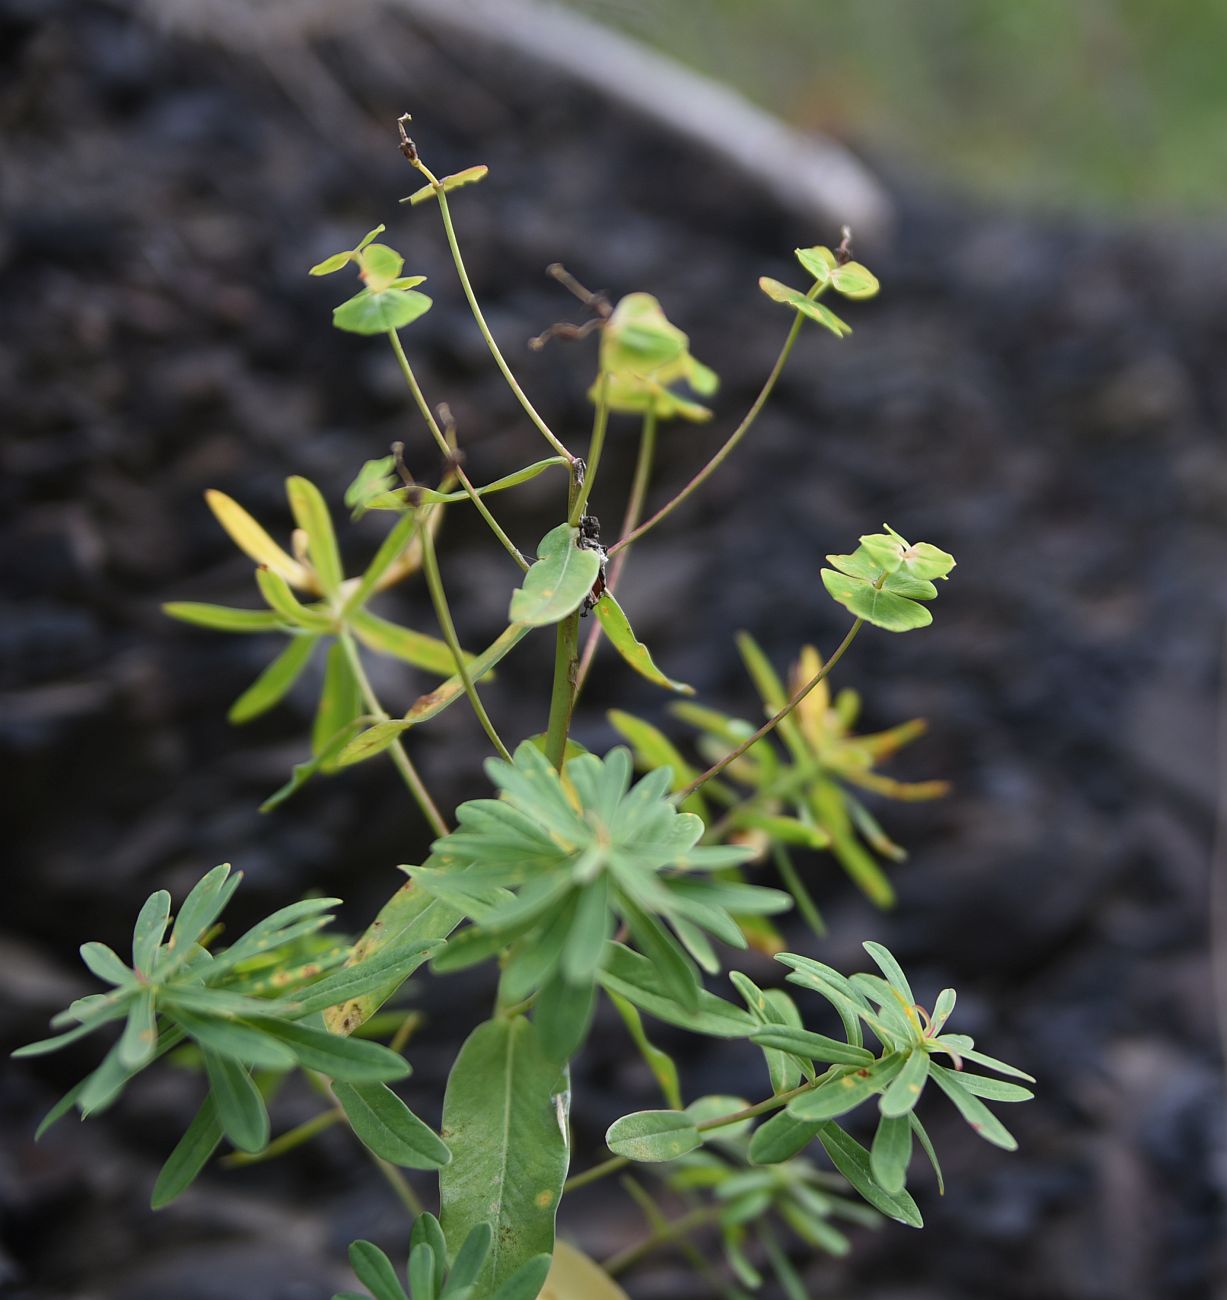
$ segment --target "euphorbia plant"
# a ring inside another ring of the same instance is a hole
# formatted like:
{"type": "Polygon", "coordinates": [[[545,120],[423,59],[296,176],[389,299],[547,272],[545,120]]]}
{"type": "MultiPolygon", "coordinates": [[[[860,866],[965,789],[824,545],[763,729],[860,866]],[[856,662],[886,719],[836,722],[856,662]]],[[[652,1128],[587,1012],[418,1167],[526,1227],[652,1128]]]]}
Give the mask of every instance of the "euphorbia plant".
{"type": "Polygon", "coordinates": [[[843,975],[822,962],[816,864],[829,852],[875,904],[894,897],[884,863],[902,855],[866,805],[869,798],[935,798],[943,782],[899,783],[877,769],[922,723],[856,735],[857,697],[829,691],[826,680],[866,623],[895,633],[922,628],[954,558],[885,526],[814,574],[854,619],[828,659],[804,646],[786,682],[747,633],[737,643],[767,715],[760,725],[691,701],[692,688],[667,677],[635,634],[619,599],[627,554],[712,475],[752,428],[807,322],[841,339],[850,330],[823,298],[870,299],[878,280],[841,245],[796,250],[808,288],[762,279],[762,290],[792,315],[779,357],[750,410],[687,486],[645,518],[657,430],[672,421],[707,422],[717,381],[651,294],[633,292],[613,305],[578,288],[591,319],[543,335],[599,335],[592,434],[581,460],[524,395],[486,323],[460,254],[448,193],[485,175],[480,167],[437,180],[400,122],[403,153],[427,182],[408,201],[435,204],[474,320],[528,420],[524,468],[478,487],[463,466],[455,427],[426,400],[401,336],[432,304],[379,228],[311,269],[315,276],[356,270],[363,287],[334,310],[335,326],[390,345],[443,467],[432,484],[416,481],[407,466],[436,458],[400,448],[364,463],[344,497],[353,513],[386,512],[392,526],[366,566],[347,576],[324,493],[300,476],[286,483],[296,527],[287,550],[229,496],[207,494],[215,517],[254,563],[260,608],[172,603],[169,615],[220,632],[279,636],[284,645],[229,713],[240,724],[277,705],[318,654],[326,659],[309,754],[264,806],[272,811],[309,781],[387,754],[436,838],[367,930],[352,943],[325,935],[336,898],[295,901],[233,940],[221,916],[241,877],[225,865],[208,872],[177,909],[161,889],[139,911],[128,957],[88,942],[81,957],[110,990],[79,999],[52,1021],[58,1035],[20,1051],[38,1055],[112,1024],[120,1035],[100,1065],[57,1105],[43,1127],[75,1107],[89,1116],[112,1105],[135,1074],[171,1052],[202,1067],[203,1104],[152,1189],[155,1209],[182,1194],[224,1142],[236,1164],[284,1153],[335,1123],[349,1126],[414,1213],[404,1274],[368,1241],[350,1249],[355,1274],[376,1300],[620,1294],[596,1266],[554,1240],[562,1195],[618,1171],[649,1220],[645,1239],[606,1262],[606,1275],[628,1271],[655,1248],[676,1244],[729,1295],[773,1272],[789,1295],[805,1295],[780,1230],[821,1251],[846,1252],[845,1224],[922,1223],[906,1184],[914,1142],[939,1166],[917,1106],[924,1093],[943,1092],[979,1136],[1009,1150],[1015,1142],[984,1101],[1024,1101],[1026,1076],[945,1029],[956,999],[948,988],[926,1009],[885,947],[864,944],[876,972],[843,975]],[[432,1132],[392,1087],[410,1072],[403,1052],[415,1020],[394,1012],[400,988],[427,961],[438,975],[489,962],[499,970],[495,1006],[462,1046],[447,1083],[441,1133],[432,1132]],[[582,1051],[599,999],[610,1000],[661,1089],[663,1108],[624,1115],[607,1130],[608,1159],[571,1171],[568,1062],[582,1051]],[[445,511],[474,507],[510,559],[507,626],[475,653],[460,646],[436,549],[445,511]],[[677,701],[674,712],[699,732],[689,757],[656,724],[615,709],[609,720],[630,745],[593,755],[571,736],[576,701],[600,640],[677,701]],[[471,799],[446,815],[413,762],[414,730],[463,699],[477,716],[492,751],[471,799]],[[762,1095],[686,1097],[677,1064],[652,1041],[643,1017],[742,1043],[763,1056],[762,1095]],[[553,628],[555,672],[539,735],[503,737],[482,698],[491,670],[521,643],[553,628]],[[606,550],[593,512],[606,433],[626,416],[640,425],[638,462],[619,537],[606,550]],[[536,544],[524,552],[497,521],[490,499],[548,471],[566,482],[536,544]],[[370,608],[391,584],[421,579],[433,603],[439,636],[391,622],[370,608]],[[436,681],[392,712],[366,674],[366,655],[394,656],[436,681]],[[322,1098],[318,1117],[272,1137],[278,1083],[291,1071],[305,1071],[322,1098]],[[783,980],[762,988],[735,965],[748,946],[775,954],[783,980]],[[775,920],[795,907],[813,933],[810,953],[788,953],[775,920]],[[402,1169],[438,1170],[438,1217],[422,1205],[402,1169]],[[704,1232],[719,1237],[728,1263],[722,1278],[691,1240],[704,1232]],[[783,983],[817,995],[834,1014],[810,1028],[814,998],[794,999],[783,983]],[[672,1216],[628,1169],[655,1173],[672,1216]],[[865,1114],[876,1117],[868,1147],[848,1132],[865,1114]],[[532,461],[538,435],[550,454],[532,461]]]}

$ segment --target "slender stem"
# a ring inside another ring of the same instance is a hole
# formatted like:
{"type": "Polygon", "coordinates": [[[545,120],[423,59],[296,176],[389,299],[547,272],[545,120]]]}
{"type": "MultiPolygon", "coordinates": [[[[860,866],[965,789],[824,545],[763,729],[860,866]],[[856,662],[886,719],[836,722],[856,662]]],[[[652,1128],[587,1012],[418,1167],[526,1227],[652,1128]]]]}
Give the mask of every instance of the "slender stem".
{"type": "MultiPolygon", "coordinates": [[[[545,749],[546,756],[558,772],[562,770],[576,695],[580,609],[576,610],[557,624],[554,668],[545,749]]],[[[570,518],[582,487],[578,475],[579,464],[573,462],[568,501],[568,518],[570,518]]]]}
{"type": "Polygon", "coordinates": [[[642,1241],[615,1254],[604,1261],[601,1266],[612,1278],[631,1268],[650,1253],[663,1246],[673,1243],[696,1229],[717,1221],[724,1210],[723,1206],[706,1205],[698,1207],[656,1229],[642,1241]]]}
{"type": "MultiPolygon", "coordinates": [[[[387,750],[404,781],[436,835],[446,836],[449,829],[437,806],[434,802],[398,736],[387,750]]],[[[368,710],[379,722],[389,720],[389,715],[383,708],[367,676],[356,644],[349,630],[342,628],[338,633],[338,638],[368,710]]]]}
{"type": "Polygon", "coordinates": [[[805,697],[823,681],[850,646],[862,627],[864,620],[857,618],[836,650],[819,671],[789,699],[785,705],[746,740],[727,754],[673,797],[679,803],[734,762],[756,743],[769,734],[790,715],[805,697]]]}
{"type": "Polygon", "coordinates": [[[571,503],[569,511],[569,524],[576,526],[585,511],[600,464],[608,421],[609,410],[607,394],[609,379],[608,374],[603,372],[599,384],[592,432],[583,482],[571,503]]]}
{"type": "MultiPolygon", "coordinates": [[[[798,311],[775,363],[758,395],[741,422],[719,450],[679,493],[646,521],[626,534],[610,548],[608,554],[612,558],[667,517],[714,474],[748,432],[769,399],[787,361],[806,318],[798,311]]],[[[815,285],[807,296],[817,298],[822,290],[815,285]]]]}
{"type": "MultiPolygon", "coordinates": [[[[625,536],[633,531],[640,519],[650,479],[656,444],[657,417],[654,407],[644,415],[634,476],[620,535],[625,536]]],[[[598,620],[594,620],[583,650],[577,677],[577,695],[581,693],[591,667],[602,633],[602,626],[598,620]]],[[[607,591],[614,593],[629,555],[629,547],[619,552],[610,565],[606,582],[607,591]]]]}
{"type": "MultiPolygon", "coordinates": [[[[388,330],[388,336],[404,377],[416,404],[442,453],[450,461],[454,461],[454,450],[450,445],[422,391],[395,330],[388,330]]],[[[463,488],[491,530],[521,569],[526,572],[530,565],[499,524],[463,469],[458,465],[454,465],[454,471],[463,488]]]]}
{"type": "Polygon", "coordinates": [[[512,761],[511,755],[498,734],[481,700],[468,668],[452,617],[440,574],[434,542],[428,527],[419,530],[422,538],[423,569],[437,618],[445,640],[452,654],[457,672],[474,713],[500,756],[508,762],[512,761]]]}
{"type": "Polygon", "coordinates": [[[321,1113],[283,1133],[258,1152],[233,1151],[223,1158],[219,1163],[226,1167],[243,1167],[273,1159],[303,1144],[344,1118],[344,1112],[337,1108],[332,1108],[321,1113]]]}
{"type": "Polygon", "coordinates": [[[411,1011],[406,1014],[388,1044],[390,1050],[399,1054],[402,1053],[411,1036],[421,1025],[426,1017],[419,1011],[411,1011]]]}
{"type": "MultiPolygon", "coordinates": [[[[696,1125],[698,1132],[706,1132],[740,1122],[785,1105],[794,1098],[812,1090],[832,1076],[834,1066],[815,1078],[786,1091],[778,1093],[755,1104],[696,1125]]],[[[568,1179],[564,1186],[564,1192],[570,1192],[603,1178],[626,1167],[631,1162],[626,1156],[615,1156],[568,1179]]]]}
{"type": "Polygon", "coordinates": [[[424,1206],[414,1190],[399,1168],[382,1158],[370,1153],[375,1163],[404,1207],[415,1219],[423,1213],[424,1206]]]}
{"type": "Polygon", "coordinates": [[[504,358],[487,324],[471,284],[460,250],[444,189],[436,177],[419,159],[414,164],[434,188],[447,240],[462,288],[474,318],[498,368],[530,420],[556,451],[572,464],[576,459],[556,436],[536,410],[522,389],[504,358]]]}

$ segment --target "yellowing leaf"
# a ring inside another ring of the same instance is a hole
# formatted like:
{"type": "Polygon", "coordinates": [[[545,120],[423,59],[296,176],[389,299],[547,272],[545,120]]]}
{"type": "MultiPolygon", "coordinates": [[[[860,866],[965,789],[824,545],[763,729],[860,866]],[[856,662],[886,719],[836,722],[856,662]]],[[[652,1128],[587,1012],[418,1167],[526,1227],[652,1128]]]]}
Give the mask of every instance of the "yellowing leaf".
{"type": "Polygon", "coordinates": [[[307,569],[280,547],[257,521],[240,505],[226,494],[211,488],[205,494],[206,502],[223,528],[239,548],[253,560],[277,574],[292,586],[316,594],[318,589],[307,569]]]}

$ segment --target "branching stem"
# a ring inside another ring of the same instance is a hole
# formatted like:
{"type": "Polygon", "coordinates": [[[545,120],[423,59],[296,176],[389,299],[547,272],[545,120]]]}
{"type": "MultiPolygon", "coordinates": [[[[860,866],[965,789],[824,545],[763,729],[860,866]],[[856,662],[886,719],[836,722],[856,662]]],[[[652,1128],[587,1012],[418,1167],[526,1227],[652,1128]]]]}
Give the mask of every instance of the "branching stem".
{"type": "Polygon", "coordinates": [[[474,318],[498,368],[529,419],[557,453],[573,465],[576,458],[555,435],[527,397],[504,358],[487,324],[471,284],[462,256],[452,220],[446,195],[441,183],[419,158],[413,163],[433,187],[438,204],[447,240],[462,288],[474,318]]]}

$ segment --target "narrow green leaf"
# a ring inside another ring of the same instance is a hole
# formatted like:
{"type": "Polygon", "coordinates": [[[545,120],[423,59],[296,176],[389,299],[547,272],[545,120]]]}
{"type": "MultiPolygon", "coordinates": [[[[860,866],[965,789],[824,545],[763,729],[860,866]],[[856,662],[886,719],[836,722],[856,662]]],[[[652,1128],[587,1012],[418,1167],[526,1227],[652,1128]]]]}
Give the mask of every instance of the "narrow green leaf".
{"type": "Polygon", "coordinates": [[[451,1155],[446,1144],[384,1083],[338,1083],[333,1084],[333,1091],[356,1135],[374,1154],[399,1166],[417,1169],[438,1169],[450,1163],[451,1155]]]}
{"type": "Polygon", "coordinates": [[[599,983],[609,991],[619,994],[640,1009],[661,1020],[695,1032],[717,1037],[745,1038],[755,1029],[756,1023],[749,1014],[706,990],[701,990],[696,1011],[688,1009],[662,992],[656,971],[648,959],[619,944],[611,943],[607,945],[605,962],[597,978],[599,983]]]}
{"type": "Polygon", "coordinates": [[[619,906],[637,946],[653,967],[661,991],[670,999],[689,1011],[698,1011],[701,984],[696,971],[667,930],[653,917],[623,897],[619,906]]]}
{"type": "MultiPolygon", "coordinates": [[[[353,615],[350,622],[358,640],[375,652],[399,659],[425,671],[445,677],[453,674],[455,663],[451,651],[445,641],[387,621],[364,610],[353,615]]],[[[466,667],[472,665],[476,656],[466,652],[465,659],[466,667]]]]}
{"type": "Polygon", "coordinates": [[[318,642],[317,636],[292,636],[285,648],[233,703],[226,717],[233,724],[242,724],[260,716],[281,701],[299,678],[309,663],[318,642]]]}
{"type": "Polygon", "coordinates": [[[154,995],[152,989],[143,989],[131,1002],[125,1027],[118,1044],[119,1060],[126,1067],[133,1070],[140,1069],[152,1059],[156,1047],[157,1033],[155,1020],[154,995]]]}
{"type": "Polygon", "coordinates": [[[416,537],[417,517],[416,512],[408,512],[401,517],[385,537],[373,559],[346,598],[343,607],[344,614],[350,617],[365,604],[389,569],[399,560],[411,544],[421,545],[416,537]]]}
{"type": "Polygon", "coordinates": [[[423,1212],[416,1217],[410,1236],[411,1251],[419,1245],[429,1245],[433,1256],[433,1287],[436,1294],[442,1290],[448,1258],[448,1251],[438,1219],[430,1212],[423,1212]]]}
{"type": "Polygon", "coordinates": [[[531,626],[545,626],[555,624],[576,610],[590,592],[600,570],[600,557],[596,551],[577,547],[578,529],[565,523],[549,531],[539,544],[537,560],[525,575],[521,587],[513,593],[509,613],[510,622],[531,626]]]}
{"type": "Polygon", "coordinates": [[[212,869],[194,886],[185,899],[174,922],[171,935],[170,946],[178,964],[189,955],[189,951],[219,916],[242,879],[242,872],[232,874],[230,863],[224,863],[212,869]]]}
{"type": "Polygon", "coordinates": [[[449,1241],[461,1240],[478,1224],[490,1223],[494,1240],[478,1287],[490,1294],[534,1256],[553,1251],[555,1215],[569,1161],[567,1122],[568,1076],[543,1053],[533,1024],[523,1017],[487,1021],[470,1034],[453,1065],[444,1100],[443,1134],[454,1159],[440,1174],[442,1228],[449,1241]]]}
{"type": "Polygon", "coordinates": [[[835,1077],[813,1090],[795,1098],[789,1104],[789,1110],[796,1118],[806,1120],[828,1120],[836,1118],[855,1108],[870,1097],[882,1092],[902,1069],[905,1057],[900,1052],[883,1058],[871,1066],[851,1069],[835,1077]]]}
{"type": "Polygon", "coordinates": [[[444,1296],[450,1298],[464,1291],[467,1299],[468,1291],[476,1282],[488,1257],[493,1237],[491,1225],[486,1222],[476,1224],[469,1232],[456,1254],[444,1292],[444,1296]]]}
{"type": "Polygon", "coordinates": [[[934,1172],[938,1187],[939,1195],[944,1195],[944,1179],[941,1167],[935,1150],[927,1132],[913,1110],[908,1116],[910,1126],[926,1155],[934,1172]]]}
{"type": "Polygon", "coordinates": [[[901,1117],[910,1112],[918,1101],[929,1074],[930,1060],[929,1054],[922,1047],[913,1050],[894,1081],[881,1097],[880,1106],[881,1113],[888,1117],[901,1117]]]}
{"type": "Polygon", "coordinates": [[[212,1095],[206,1097],[190,1125],[165,1162],[155,1182],[151,1197],[151,1208],[156,1211],[171,1203],[197,1178],[220,1143],[224,1132],[217,1117],[212,1095]]]}
{"type": "Polygon", "coordinates": [[[671,1109],[680,1111],[683,1107],[678,1070],[675,1062],[666,1052],[650,1042],[644,1029],[640,1015],[632,1003],[615,993],[610,992],[609,997],[625,1024],[635,1044],[656,1080],[667,1104],[671,1109]]]}
{"type": "Polygon", "coordinates": [[[297,527],[307,534],[307,553],[325,596],[331,597],[337,595],[344,577],[338,546],[329,510],[321,492],[312,482],[302,476],[292,476],[286,480],[287,496],[297,527]]]}
{"type": "MultiPolygon", "coordinates": [[[[417,700],[405,715],[404,720],[407,725],[417,725],[432,718],[465,695],[464,685],[458,676],[453,676],[417,700]]],[[[531,625],[513,623],[484,651],[476,656],[470,666],[471,680],[478,681],[483,677],[523,639],[531,629],[531,625]]]]}
{"type": "Polygon", "coordinates": [[[133,969],[140,974],[147,975],[151,972],[158,949],[162,942],[169,920],[172,896],[165,890],[159,890],[151,894],[142,907],[134,926],[132,949],[133,969]]]}
{"type": "Polygon", "coordinates": [[[637,1112],[623,1117],[612,1124],[605,1135],[606,1144],[614,1153],[638,1162],[650,1163],[674,1160],[698,1148],[702,1140],[694,1121],[685,1113],[680,1111],[659,1110],[637,1112]]]}
{"type": "Polygon", "coordinates": [[[302,1066],[341,1081],[356,1083],[372,1083],[403,1078],[410,1073],[410,1066],[399,1054],[378,1043],[336,1034],[301,1023],[270,1019],[260,1022],[260,1027],[290,1048],[302,1066]]]}
{"type": "Polygon", "coordinates": [[[425,1241],[411,1246],[407,1271],[410,1293],[414,1300],[436,1300],[437,1292],[435,1281],[435,1257],[433,1247],[425,1241]]]}
{"type": "Polygon", "coordinates": [[[290,586],[281,575],[268,568],[260,568],[256,570],[256,583],[268,604],[282,619],[291,624],[318,633],[335,631],[333,619],[321,610],[304,605],[298,600],[290,586]]]}
{"type": "Polygon", "coordinates": [[[283,1071],[293,1069],[297,1063],[295,1053],[275,1038],[256,1027],[186,1011],[173,1002],[169,1014],[185,1033],[203,1049],[244,1065],[283,1071]]]}
{"type": "Polygon", "coordinates": [[[323,684],[312,730],[312,749],[320,764],[320,770],[326,773],[336,769],[340,764],[340,754],[331,760],[324,757],[334,737],[342,733],[362,715],[363,703],[360,689],[343,647],[339,641],[334,641],[328,651],[323,684]]]}
{"type": "Polygon", "coordinates": [[[290,779],[263,802],[258,810],[265,815],[274,810],[296,793],[313,777],[321,771],[325,762],[334,763],[350,741],[357,721],[341,730],[318,755],[294,765],[290,779]]]}
{"type": "Polygon", "coordinates": [[[79,950],[83,962],[92,973],[104,982],[117,986],[125,986],[134,982],[135,977],[133,972],[108,945],[95,941],[82,944],[79,950]]]}
{"type": "Polygon", "coordinates": [[[791,1159],[805,1149],[824,1127],[827,1121],[802,1121],[782,1109],[757,1128],[752,1136],[748,1155],[753,1163],[763,1165],[779,1163],[791,1159]]]}
{"type": "Polygon", "coordinates": [[[588,1034],[595,1005],[595,987],[593,983],[581,984],[571,983],[556,973],[540,990],[534,1009],[534,1020],[538,1033],[541,1050],[547,1058],[560,1064],[566,1062],[579,1050],[588,1034]]]}
{"type": "MultiPolygon", "coordinates": [[[[376,723],[362,731],[345,743],[336,756],[335,767],[340,769],[371,759],[391,747],[402,733],[409,729],[411,723],[398,719],[389,719],[376,723]]],[[[315,766],[319,766],[321,756],[317,756],[315,766]]]]}
{"type": "Polygon", "coordinates": [[[536,1300],[545,1284],[551,1268],[552,1258],[547,1254],[542,1254],[531,1259],[523,1265],[498,1289],[492,1300],[536,1300]]]}
{"type": "MultiPolygon", "coordinates": [[[[483,486],[474,489],[477,496],[484,496],[502,491],[529,481],[553,466],[565,466],[565,459],[557,456],[541,460],[483,486]]],[[[458,503],[471,499],[466,490],[443,492],[423,487],[414,487],[415,498],[422,503],[458,503]]]]}
{"type": "MultiPolygon", "coordinates": [[[[488,173],[489,168],[485,165],[477,165],[439,179],[439,184],[444,192],[450,192],[455,189],[481,181],[488,173]]],[[[400,201],[416,206],[437,195],[437,191],[434,185],[428,184],[400,201]]]]}
{"type": "Polygon", "coordinates": [[[888,1217],[909,1226],[919,1228],[923,1226],[923,1220],[913,1198],[904,1190],[894,1193],[886,1192],[875,1180],[872,1173],[869,1152],[835,1124],[829,1123],[824,1126],[818,1135],[820,1142],[837,1169],[866,1201],[888,1217]]]}
{"type": "Polygon", "coordinates": [[[804,294],[769,277],[760,277],[759,286],[766,295],[773,300],[793,308],[830,331],[839,339],[848,335],[853,331],[848,325],[821,303],[810,299],[804,294]]]}
{"type": "MultiPolygon", "coordinates": [[[[364,998],[375,990],[390,986],[394,991],[438,949],[438,939],[427,932],[421,937],[413,937],[411,933],[388,935],[385,943],[363,949],[364,941],[357,946],[351,964],[325,977],[305,990],[294,994],[292,1000],[298,1016],[306,1016],[364,998]]],[[[436,914],[457,915],[448,909],[441,909],[436,914]]],[[[444,934],[457,923],[452,920],[444,934]]]]}
{"type": "Polygon", "coordinates": [[[259,1151],[267,1144],[269,1137],[269,1120],[263,1099],[246,1068],[232,1061],[206,1050],[203,1055],[217,1117],[226,1136],[236,1148],[249,1152],[259,1151]]]}
{"type": "Polygon", "coordinates": [[[871,1065],[876,1057],[868,1049],[806,1030],[782,1026],[769,1025],[755,1030],[751,1035],[752,1041],[762,1046],[772,1048],[811,1060],[830,1064],[871,1065]]]}
{"type": "Polygon", "coordinates": [[[683,695],[694,695],[694,688],[665,676],[655,664],[647,647],[637,639],[624,612],[612,593],[607,589],[595,605],[595,613],[609,641],[623,658],[636,672],[658,685],[683,695]]]}
{"type": "Polygon", "coordinates": [[[899,1193],[905,1185],[907,1167],[910,1159],[912,1146],[912,1131],[908,1112],[900,1115],[883,1115],[879,1122],[870,1151],[870,1164],[872,1175],[885,1192],[893,1194],[899,1193]]]}
{"type": "Polygon", "coordinates": [[[906,976],[896,959],[883,945],[867,940],[862,946],[878,966],[889,983],[902,997],[907,1006],[915,1005],[916,1000],[906,976]]]}
{"type": "Polygon", "coordinates": [[[1017,1150],[1017,1141],[982,1101],[963,1086],[959,1074],[931,1062],[931,1073],[934,1080],[950,1099],[968,1124],[977,1134],[992,1144],[1008,1151],[1017,1150]]]}
{"type": "Polygon", "coordinates": [[[369,1241],[359,1240],[352,1243],[349,1248],[349,1260],[356,1276],[369,1290],[374,1300],[408,1300],[391,1263],[383,1251],[369,1241]]]}
{"type": "Polygon", "coordinates": [[[170,617],[183,622],[213,630],[236,633],[256,633],[281,629],[281,623],[276,614],[267,610],[253,610],[237,609],[200,602],[169,602],[162,605],[163,612],[170,617]]]}

